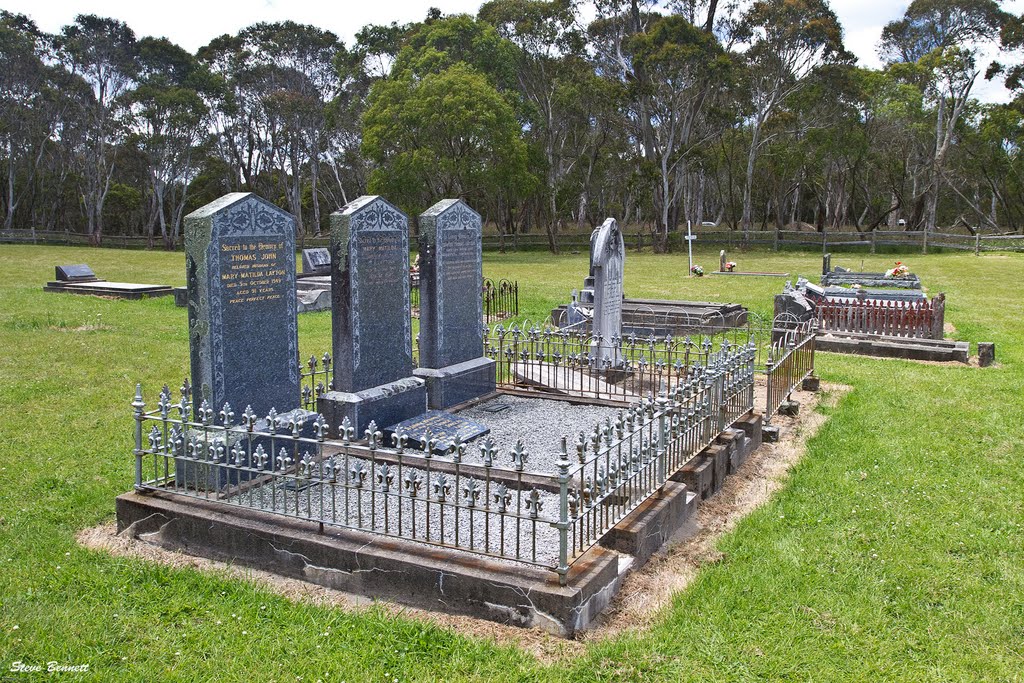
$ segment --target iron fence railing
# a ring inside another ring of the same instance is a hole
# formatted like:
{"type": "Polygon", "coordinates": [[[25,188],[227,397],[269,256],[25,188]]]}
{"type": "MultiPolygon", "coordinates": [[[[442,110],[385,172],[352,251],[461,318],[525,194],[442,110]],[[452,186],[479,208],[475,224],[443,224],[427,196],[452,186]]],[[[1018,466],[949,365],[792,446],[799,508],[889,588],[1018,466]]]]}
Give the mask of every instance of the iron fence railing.
{"type": "Polygon", "coordinates": [[[827,299],[816,303],[816,315],[819,327],[825,331],[850,332],[915,338],[942,339],[944,335],[944,319],[945,297],[940,292],[930,300],[910,301],[857,298],[827,299]]]}
{"type": "Polygon", "coordinates": [[[496,284],[491,278],[485,278],[483,282],[483,311],[485,324],[519,315],[519,294],[518,281],[512,281],[505,279],[500,279],[496,284]]]}
{"type": "MultiPolygon", "coordinates": [[[[489,278],[483,278],[481,292],[483,307],[484,322],[488,323],[519,316],[518,282],[504,279],[499,280],[497,284],[489,278]]],[[[419,318],[420,302],[420,283],[419,276],[410,279],[410,305],[413,317],[419,318]]]]}
{"type": "Polygon", "coordinates": [[[764,413],[764,421],[769,424],[784,402],[791,399],[791,394],[802,381],[814,373],[814,360],[816,325],[814,320],[786,323],[778,319],[773,327],[775,336],[766,366],[766,407],[764,413]]]}
{"type": "Polygon", "coordinates": [[[753,405],[753,346],[722,346],[677,383],[622,410],[616,419],[597,425],[591,434],[581,433],[575,441],[576,461],[571,461],[564,436],[555,471],[528,471],[529,455],[519,443],[501,451],[490,438],[472,446],[458,442],[439,454],[436,441],[428,436],[421,450],[398,433],[388,446],[374,424],[358,442],[349,423],[340,425],[341,439],[327,439],[328,426],[321,415],[309,423],[293,414],[288,422],[274,412],[260,419],[248,407],[238,416],[228,404],[216,411],[204,401],[195,407],[187,381],[175,403],[167,386],[161,390],[155,409],[147,410],[138,386],[134,400],[136,489],[142,492],[161,491],[313,522],[438,546],[544,567],[556,572],[564,585],[570,566],[628,514],[657,491],[678,470],[753,405]]]}

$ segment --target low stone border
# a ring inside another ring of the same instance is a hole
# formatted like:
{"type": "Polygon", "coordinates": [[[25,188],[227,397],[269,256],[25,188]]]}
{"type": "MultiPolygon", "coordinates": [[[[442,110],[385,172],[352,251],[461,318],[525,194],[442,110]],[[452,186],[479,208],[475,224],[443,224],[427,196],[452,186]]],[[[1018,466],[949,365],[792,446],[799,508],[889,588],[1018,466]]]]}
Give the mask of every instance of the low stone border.
{"type": "Polygon", "coordinates": [[[887,358],[965,363],[969,363],[969,343],[960,341],[923,339],[827,331],[819,333],[815,341],[817,351],[864,355],[887,358]]]}

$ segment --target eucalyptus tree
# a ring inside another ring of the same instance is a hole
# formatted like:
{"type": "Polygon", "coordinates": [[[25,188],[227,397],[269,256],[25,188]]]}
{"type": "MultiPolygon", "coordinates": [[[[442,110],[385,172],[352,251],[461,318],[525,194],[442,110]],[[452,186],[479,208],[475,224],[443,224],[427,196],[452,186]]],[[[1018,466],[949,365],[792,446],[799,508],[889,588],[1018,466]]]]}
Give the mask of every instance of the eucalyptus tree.
{"type": "Polygon", "coordinates": [[[577,135],[580,126],[590,128],[589,117],[581,117],[577,98],[564,96],[580,81],[594,81],[592,71],[584,60],[585,38],[579,25],[572,0],[490,0],[479,9],[479,18],[495,27],[501,37],[516,46],[516,70],[518,90],[523,100],[522,113],[529,140],[539,148],[543,156],[545,182],[539,188],[538,206],[547,210],[543,219],[552,252],[557,251],[555,235],[561,214],[558,204],[559,195],[564,195],[563,184],[578,162],[587,158],[590,153],[585,144],[594,138],[577,135]]]}
{"type": "Polygon", "coordinates": [[[202,94],[211,91],[214,86],[212,75],[189,52],[163,38],[143,38],[138,42],[139,64],[138,85],[126,98],[132,133],[131,140],[139,149],[146,161],[151,195],[151,212],[146,227],[152,244],[155,228],[159,224],[161,238],[167,248],[173,248],[180,233],[190,185],[198,173],[209,130],[208,108],[202,94]]]}
{"type": "Polygon", "coordinates": [[[55,70],[46,64],[50,51],[50,40],[28,17],[0,10],[0,58],[6,67],[0,71],[0,142],[4,165],[6,190],[3,196],[4,209],[3,228],[12,229],[15,214],[32,189],[35,177],[60,117],[54,105],[60,90],[53,87],[55,70]]]}
{"type": "Polygon", "coordinates": [[[954,141],[957,125],[970,101],[970,94],[980,72],[977,62],[980,46],[993,41],[1010,18],[995,0],[914,0],[907,8],[902,18],[891,22],[883,29],[880,50],[889,63],[901,63],[917,67],[906,71],[910,81],[918,86],[935,108],[934,145],[927,155],[927,162],[923,167],[928,176],[917,184],[920,188],[914,199],[914,210],[909,225],[934,231],[937,220],[937,211],[946,158],[954,141]]]}
{"type": "Polygon", "coordinates": [[[632,35],[626,45],[634,63],[645,75],[645,80],[632,81],[629,87],[631,103],[643,102],[630,116],[634,119],[642,114],[650,119],[650,159],[655,170],[654,205],[657,218],[654,243],[656,251],[668,251],[669,234],[679,224],[688,165],[696,148],[709,144],[713,130],[701,125],[705,107],[718,88],[726,87],[731,76],[731,61],[713,35],[698,28],[682,17],[673,15],[657,19],[645,32],[632,35]]]}
{"type": "Polygon", "coordinates": [[[288,209],[297,217],[299,231],[303,232],[303,182],[308,175],[313,223],[319,231],[320,216],[319,188],[320,165],[329,139],[327,108],[344,87],[335,64],[337,56],[345,47],[333,33],[315,27],[287,22],[257,23],[244,29],[236,36],[221,36],[200,50],[199,57],[221,81],[218,96],[213,100],[214,122],[224,154],[239,170],[242,177],[231,179],[249,188],[284,197],[288,209]]]}
{"type": "Polygon", "coordinates": [[[76,112],[85,134],[75,155],[79,163],[82,180],[82,202],[86,215],[86,232],[93,244],[100,244],[103,232],[103,208],[115,173],[118,149],[126,134],[124,122],[124,96],[134,87],[137,70],[137,46],[134,32],[122,21],[90,15],[78,15],[73,24],[64,27],[55,40],[58,58],[70,73],[81,78],[91,89],[93,97],[76,112]]]}
{"type": "Polygon", "coordinates": [[[753,185],[756,161],[763,146],[771,141],[771,136],[763,136],[765,125],[784,105],[786,101],[809,84],[808,78],[814,69],[821,65],[850,59],[844,48],[840,23],[826,0],[755,0],[741,17],[736,29],[736,39],[746,45],[744,79],[749,95],[749,115],[747,123],[750,139],[743,196],[742,228],[746,233],[752,226],[753,185]]]}

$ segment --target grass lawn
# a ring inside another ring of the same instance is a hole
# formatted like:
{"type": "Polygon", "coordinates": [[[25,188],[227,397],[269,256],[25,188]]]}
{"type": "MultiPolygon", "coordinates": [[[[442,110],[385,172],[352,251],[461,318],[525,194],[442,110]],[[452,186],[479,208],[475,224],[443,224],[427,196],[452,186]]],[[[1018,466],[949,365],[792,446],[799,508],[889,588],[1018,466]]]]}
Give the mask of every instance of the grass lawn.
{"type": "MultiPolygon", "coordinates": [[[[176,570],[79,548],[73,537],[77,530],[113,519],[113,497],[131,488],[133,475],[131,397],[137,380],[152,401],[162,383],[179,384],[189,366],[185,314],[169,297],[135,302],[41,292],[57,263],[86,262],[105,279],[183,285],[184,256],[166,253],[2,245],[0,249],[0,618],[0,680],[36,680],[47,674],[9,674],[12,662],[89,664],[89,674],[62,674],[72,680],[362,681],[453,680],[806,680],[1019,680],[1024,673],[1024,352],[1023,255],[835,255],[832,263],[879,271],[902,257],[932,293],[947,292],[947,314],[958,339],[996,342],[999,367],[982,369],[821,354],[817,364],[822,379],[852,385],[780,493],[720,542],[723,559],[707,568],[660,616],[653,629],[594,643],[580,656],[546,665],[521,650],[373,610],[356,613],[295,603],[242,582],[185,569],[176,570]]],[[[686,277],[686,255],[627,255],[626,292],[632,297],[737,301],[766,314],[781,278],[686,277]]],[[[538,322],[583,281],[587,255],[485,254],[485,275],[519,280],[523,314],[538,322]]],[[[821,260],[815,253],[730,252],[741,270],[782,271],[816,278],[821,260]]],[[[300,315],[300,345],[304,356],[329,350],[330,314],[300,315]]],[[[718,251],[697,249],[695,261],[714,268],[718,251]]]]}

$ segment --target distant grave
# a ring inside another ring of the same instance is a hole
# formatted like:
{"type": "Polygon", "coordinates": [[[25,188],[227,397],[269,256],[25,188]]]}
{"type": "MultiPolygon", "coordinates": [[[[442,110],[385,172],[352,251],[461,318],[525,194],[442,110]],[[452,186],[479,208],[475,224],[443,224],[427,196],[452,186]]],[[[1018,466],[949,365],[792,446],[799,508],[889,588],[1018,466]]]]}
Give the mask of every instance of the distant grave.
{"type": "Polygon", "coordinates": [[[42,289],[47,292],[83,294],[125,299],[138,299],[171,295],[173,291],[170,286],[119,282],[110,282],[96,277],[95,273],[85,264],[55,266],[55,280],[46,283],[42,289]]]}
{"type": "Polygon", "coordinates": [[[789,273],[776,272],[742,271],[738,269],[739,265],[735,262],[727,260],[727,253],[724,249],[720,251],[720,262],[718,271],[710,271],[712,275],[754,276],[769,277],[787,277],[789,273]]]}
{"type": "Polygon", "coordinates": [[[330,251],[325,248],[302,249],[302,276],[309,276],[330,275],[331,265],[330,251]]]}

